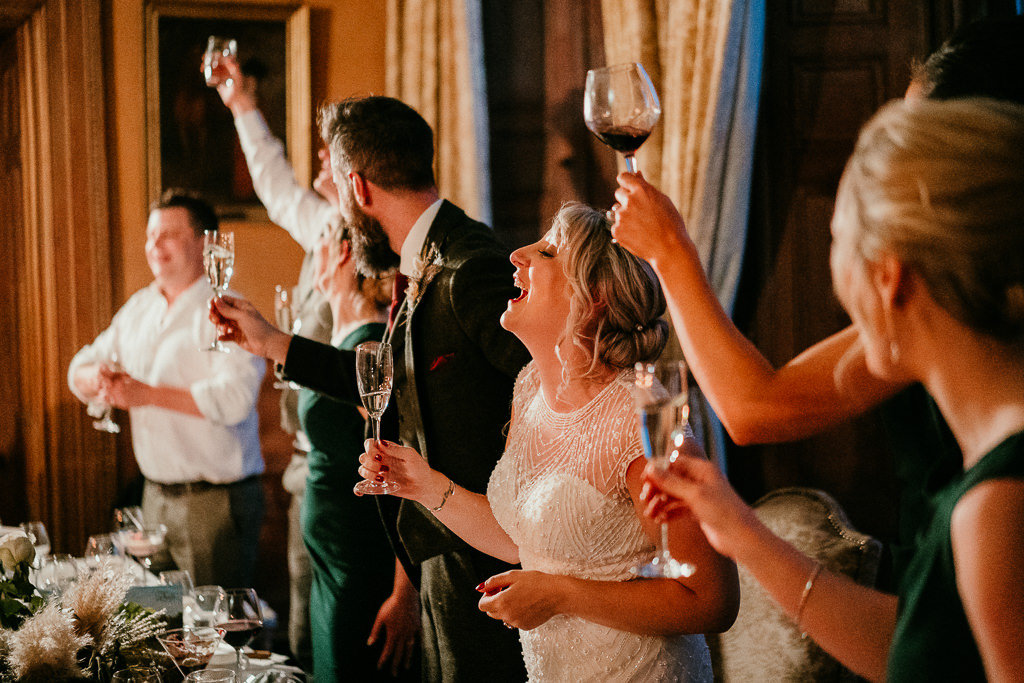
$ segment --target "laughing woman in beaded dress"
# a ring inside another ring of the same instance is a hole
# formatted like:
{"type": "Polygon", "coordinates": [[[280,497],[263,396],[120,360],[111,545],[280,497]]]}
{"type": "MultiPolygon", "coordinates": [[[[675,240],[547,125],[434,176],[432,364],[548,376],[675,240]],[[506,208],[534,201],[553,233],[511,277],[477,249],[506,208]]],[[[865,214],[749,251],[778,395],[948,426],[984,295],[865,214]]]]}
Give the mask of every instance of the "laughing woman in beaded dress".
{"type": "MultiPolygon", "coordinates": [[[[612,242],[605,215],[581,204],[567,204],[555,217],[552,228],[539,242],[514,251],[515,279],[523,294],[510,302],[500,322],[523,342],[533,357],[517,379],[506,451],[491,476],[486,495],[472,493],[430,467],[416,451],[387,442],[369,445],[359,474],[367,478],[387,476],[402,486],[396,494],[421,503],[468,543],[505,561],[521,563],[523,568],[494,576],[480,585],[480,609],[519,631],[530,681],[711,681],[710,659],[702,633],[726,630],[735,618],[739,598],[735,566],[713,550],[693,520],[677,519],[670,526],[670,549],[696,564],[697,572],[688,579],[633,579],[631,569],[651,557],[658,529],[639,512],[643,450],[629,386],[634,363],[656,359],[666,344],[665,302],[651,268],[612,242]]],[[[704,457],[695,445],[691,456],[704,457]]]]}

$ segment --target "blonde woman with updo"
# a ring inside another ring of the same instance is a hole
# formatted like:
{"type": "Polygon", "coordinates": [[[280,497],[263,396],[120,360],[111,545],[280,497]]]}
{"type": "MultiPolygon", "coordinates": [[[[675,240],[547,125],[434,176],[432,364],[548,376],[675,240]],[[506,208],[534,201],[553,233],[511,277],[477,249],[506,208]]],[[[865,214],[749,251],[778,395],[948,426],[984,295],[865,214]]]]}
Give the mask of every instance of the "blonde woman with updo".
{"type": "Polygon", "coordinates": [[[723,631],[733,623],[738,607],[738,583],[734,565],[713,550],[694,521],[680,518],[670,525],[670,549],[696,564],[697,572],[689,579],[634,579],[630,569],[652,557],[658,527],[640,513],[639,502],[644,456],[630,388],[634,363],[658,358],[666,343],[665,300],[649,266],[612,242],[609,223],[602,213],[580,204],[565,205],[542,240],[515,251],[511,258],[521,295],[509,302],[500,324],[521,340],[533,356],[516,381],[506,450],[490,478],[486,495],[472,493],[430,467],[416,451],[391,443],[369,444],[359,473],[370,480],[383,474],[402,486],[396,494],[421,503],[454,532],[480,550],[523,568],[491,577],[479,585],[481,610],[519,631],[530,681],[711,681],[711,664],[702,633],[723,631]]]}
{"type": "Polygon", "coordinates": [[[832,226],[831,266],[836,293],[852,319],[871,374],[887,381],[920,381],[938,404],[963,454],[962,471],[932,497],[931,520],[919,535],[897,595],[883,594],[829,573],[766,529],[714,468],[694,459],[679,459],[667,477],[648,469],[650,514],[660,518],[683,506],[696,516],[715,549],[743,564],[808,635],[850,668],[873,681],[1024,681],[1024,200],[1024,107],[988,100],[893,102],[882,109],[864,128],[841,181],[832,226]]]}

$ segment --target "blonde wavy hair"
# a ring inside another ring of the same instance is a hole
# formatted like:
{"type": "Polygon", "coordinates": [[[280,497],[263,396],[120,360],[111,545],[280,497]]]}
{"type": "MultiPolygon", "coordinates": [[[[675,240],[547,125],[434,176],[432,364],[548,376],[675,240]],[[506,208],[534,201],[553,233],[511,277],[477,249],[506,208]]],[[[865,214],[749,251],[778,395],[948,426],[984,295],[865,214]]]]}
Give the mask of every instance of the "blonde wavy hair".
{"type": "Polygon", "coordinates": [[[585,360],[580,366],[564,369],[583,378],[600,376],[603,367],[628,368],[641,361],[653,360],[660,355],[668,339],[668,325],[661,317],[666,309],[666,302],[654,271],[649,265],[612,241],[611,225],[604,213],[577,202],[563,204],[553,221],[554,235],[560,251],[565,254],[565,269],[570,287],[570,312],[560,347],[567,343],[578,349],[585,360]]]}
{"type": "Polygon", "coordinates": [[[885,105],[864,127],[842,177],[837,196],[833,225],[838,240],[848,237],[852,252],[865,261],[875,261],[884,252],[894,254],[920,275],[934,300],[964,325],[1004,342],[1024,341],[1024,109],[1021,105],[981,98],[944,101],[899,101],[885,105]]]}

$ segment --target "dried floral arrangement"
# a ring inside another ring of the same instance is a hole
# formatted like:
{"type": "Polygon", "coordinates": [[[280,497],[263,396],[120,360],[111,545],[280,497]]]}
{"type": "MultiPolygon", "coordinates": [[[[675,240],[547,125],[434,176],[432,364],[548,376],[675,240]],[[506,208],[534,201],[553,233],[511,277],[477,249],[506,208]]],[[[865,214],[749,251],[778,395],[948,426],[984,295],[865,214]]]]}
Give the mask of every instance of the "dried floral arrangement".
{"type": "Polygon", "coordinates": [[[163,611],[155,612],[124,601],[134,579],[123,565],[107,562],[69,587],[60,598],[44,599],[29,579],[29,567],[34,557],[34,548],[25,536],[10,534],[0,539],[0,682],[17,681],[26,683],[82,680],[102,682],[109,680],[112,672],[131,664],[166,659],[167,655],[158,644],[154,647],[154,636],[165,628],[163,611]]]}

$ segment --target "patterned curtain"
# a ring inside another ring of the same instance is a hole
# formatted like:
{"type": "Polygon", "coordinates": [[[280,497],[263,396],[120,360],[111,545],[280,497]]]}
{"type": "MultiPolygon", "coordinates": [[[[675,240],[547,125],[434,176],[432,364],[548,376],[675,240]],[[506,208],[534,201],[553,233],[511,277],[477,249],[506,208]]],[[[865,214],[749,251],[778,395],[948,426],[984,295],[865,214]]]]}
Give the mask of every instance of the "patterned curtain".
{"type": "MultiPolygon", "coordinates": [[[[602,0],[606,63],[641,62],[657,88],[662,106],[662,120],[636,157],[643,176],[669,196],[678,207],[697,246],[706,271],[726,312],[732,312],[740,275],[747,225],[764,40],[765,0],[602,0]]],[[[705,402],[697,406],[704,419],[699,423],[708,453],[724,468],[724,433],[705,402]]],[[[666,353],[681,355],[677,340],[666,353]]]]}
{"type": "Polygon", "coordinates": [[[387,0],[386,86],[388,95],[398,98],[416,109],[434,129],[436,151],[435,170],[442,195],[461,207],[471,216],[489,224],[491,220],[488,127],[483,58],[483,32],[480,0],[387,0]]]}

